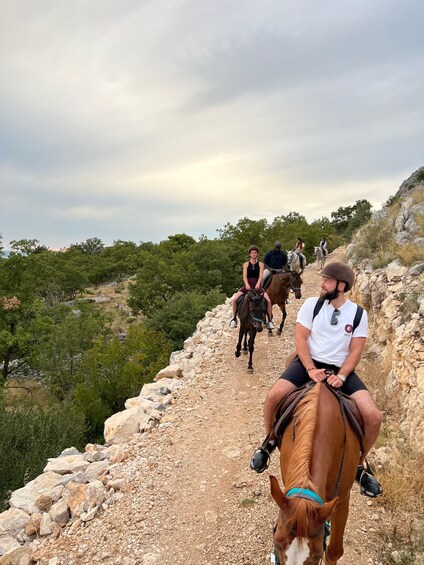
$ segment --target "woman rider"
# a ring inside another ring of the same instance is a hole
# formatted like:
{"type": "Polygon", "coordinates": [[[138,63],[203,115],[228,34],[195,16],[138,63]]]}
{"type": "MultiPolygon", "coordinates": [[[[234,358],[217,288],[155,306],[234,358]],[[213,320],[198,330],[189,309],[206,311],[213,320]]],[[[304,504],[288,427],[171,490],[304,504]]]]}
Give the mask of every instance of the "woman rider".
{"type": "Polygon", "coordinates": [[[248,249],[249,260],[243,264],[243,280],[244,284],[234,296],[232,306],[232,318],[229,326],[233,328],[237,327],[237,321],[236,317],[237,307],[237,301],[240,296],[247,293],[251,289],[255,289],[259,294],[263,294],[267,302],[267,310],[269,321],[267,326],[270,330],[274,329],[274,325],[272,321],[272,306],[270,298],[260,284],[263,276],[264,264],[258,260],[259,250],[257,246],[253,245],[248,249]]]}

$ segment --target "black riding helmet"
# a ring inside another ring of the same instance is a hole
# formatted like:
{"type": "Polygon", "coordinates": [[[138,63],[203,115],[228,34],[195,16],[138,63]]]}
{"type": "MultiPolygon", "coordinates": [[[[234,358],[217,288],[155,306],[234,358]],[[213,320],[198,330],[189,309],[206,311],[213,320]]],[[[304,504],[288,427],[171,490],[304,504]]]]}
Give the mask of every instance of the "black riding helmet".
{"type": "Polygon", "coordinates": [[[248,254],[249,252],[249,255],[252,250],[256,250],[259,254],[259,249],[256,245],[252,245],[249,247],[248,254]]]}
{"type": "Polygon", "coordinates": [[[355,280],[355,275],[353,271],[347,264],[340,262],[331,262],[326,265],[321,272],[321,276],[329,277],[335,279],[339,281],[345,282],[345,288],[344,292],[350,291],[354,284],[355,280]]]}

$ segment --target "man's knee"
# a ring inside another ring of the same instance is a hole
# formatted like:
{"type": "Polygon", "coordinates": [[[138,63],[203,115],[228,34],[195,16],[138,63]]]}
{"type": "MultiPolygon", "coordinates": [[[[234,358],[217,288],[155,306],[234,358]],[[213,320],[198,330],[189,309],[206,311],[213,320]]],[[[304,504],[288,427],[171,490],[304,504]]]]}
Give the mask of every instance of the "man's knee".
{"type": "Polygon", "coordinates": [[[268,393],[266,401],[268,404],[277,406],[284,396],[285,396],[291,391],[297,387],[292,383],[283,379],[279,379],[271,388],[268,393]]]}
{"type": "Polygon", "coordinates": [[[364,391],[359,391],[351,395],[351,398],[355,401],[360,412],[366,425],[370,426],[375,429],[379,429],[382,423],[383,415],[381,411],[380,411],[372,397],[368,391],[362,390],[364,391]]]}

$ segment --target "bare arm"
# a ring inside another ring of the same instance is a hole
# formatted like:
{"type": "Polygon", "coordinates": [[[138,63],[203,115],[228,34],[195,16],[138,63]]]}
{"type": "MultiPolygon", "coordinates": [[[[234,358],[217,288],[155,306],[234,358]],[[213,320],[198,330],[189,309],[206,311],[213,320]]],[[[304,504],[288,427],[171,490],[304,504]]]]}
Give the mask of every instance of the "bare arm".
{"type": "Polygon", "coordinates": [[[261,287],[262,277],[263,279],[264,267],[264,263],[260,262],[259,263],[259,269],[260,267],[259,277],[258,281],[255,287],[255,288],[259,289],[261,287]]]}
{"type": "Polygon", "coordinates": [[[243,281],[247,289],[251,289],[250,288],[247,277],[248,262],[245,262],[243,265],[243,281]]]}

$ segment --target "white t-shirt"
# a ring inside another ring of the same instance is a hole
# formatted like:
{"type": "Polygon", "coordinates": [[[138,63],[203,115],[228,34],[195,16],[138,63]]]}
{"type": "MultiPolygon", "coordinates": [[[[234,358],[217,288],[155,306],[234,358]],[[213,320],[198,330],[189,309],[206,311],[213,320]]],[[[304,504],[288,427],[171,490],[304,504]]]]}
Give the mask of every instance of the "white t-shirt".
{"type": "Polygon", "coordinates": [[[337,325],[331,325],[331,319],[335,308],[326,300],[313,321],[313,312],[318,299],[319,298],[315,297],[306,300],[299,311],[296,321],[310,331],[307,342],[312,358],[323,363],[329,364],[341,367],[349,353],[350,344],[352,337],[367,337],[368,333],[368,318],[367,313],[364,309],[359,325],[353,333],[353,322],[356,314],[357,308],[356,304],[348,300],[338,309],[340,312],[337,325]]]}

